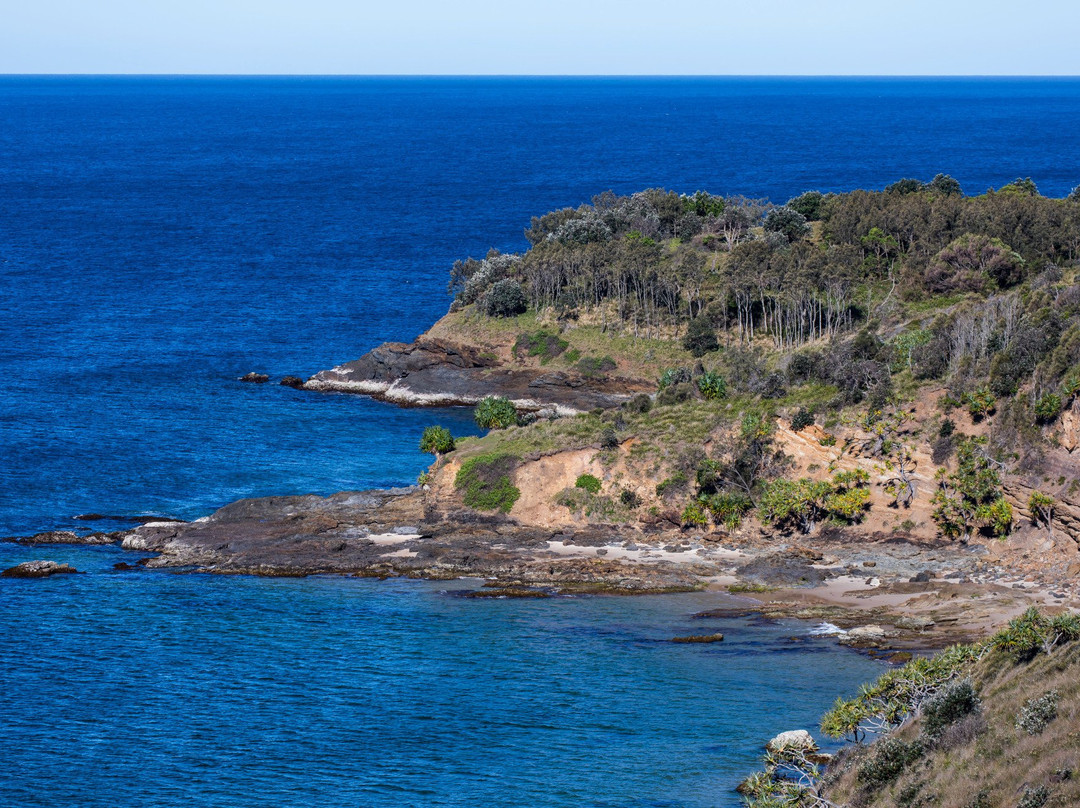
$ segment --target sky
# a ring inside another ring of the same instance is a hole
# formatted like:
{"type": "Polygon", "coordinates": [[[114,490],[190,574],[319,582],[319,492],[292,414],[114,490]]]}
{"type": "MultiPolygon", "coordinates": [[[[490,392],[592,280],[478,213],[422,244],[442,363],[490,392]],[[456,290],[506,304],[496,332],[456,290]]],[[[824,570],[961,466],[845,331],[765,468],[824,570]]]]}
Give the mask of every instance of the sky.
{"type": "Polygon", "coordinates": [[[0,26],[0,73],[333,74],[726,75],[1080,75],[1080,2],[1074,0],[755,0],[503,0],[19,0],[5,0],[0,26]]]}

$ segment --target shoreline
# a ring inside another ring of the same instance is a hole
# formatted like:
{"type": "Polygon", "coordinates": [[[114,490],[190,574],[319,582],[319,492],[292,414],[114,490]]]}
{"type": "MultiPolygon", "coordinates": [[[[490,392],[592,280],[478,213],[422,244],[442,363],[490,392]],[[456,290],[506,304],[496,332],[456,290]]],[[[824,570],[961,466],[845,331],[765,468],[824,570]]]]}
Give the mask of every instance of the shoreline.
{"type": "Polygon", "coordinates": [[[1059,590],[1048,581],[1030,583],[987,561],[990,552],[982,546],[929,545],[897,538],[873,541],[858,531],[821,531],[812,550],[781,535],[759,536],[750,541],[704,532],[587,524],[576,530],[522,525],[509,518],[458,513],[439,518],[427,506],[426,491],[415,487],[331,495],[240,500],[194,522],[153,521],[120,531],[84,535],[61,531],[5,539],[24,546],[45,547],[56,544],[117,545],[127,550],[152,554],[133,567],[217,574],[298,577],[323,574],[381,578],[408,577],[436,580],[472,579],[483,582],[471,597],[543,597],[568,594],[641,594],[712,591],[746,598],[746,607],[720,609],[695,616],[702,620],[741,613],[769,619],[792,618],[832,624],[838,642],[879,657],[927,652],[985,636],[1033,604],[1051,610],[1077,606],[1076,593],[1059,590]]]}

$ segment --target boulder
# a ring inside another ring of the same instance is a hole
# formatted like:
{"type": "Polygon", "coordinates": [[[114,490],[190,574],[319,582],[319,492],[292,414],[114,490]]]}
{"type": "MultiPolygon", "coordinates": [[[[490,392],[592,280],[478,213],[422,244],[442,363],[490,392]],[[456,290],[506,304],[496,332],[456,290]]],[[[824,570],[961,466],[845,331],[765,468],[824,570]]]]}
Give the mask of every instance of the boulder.
{"type": "Polygon", "coordinates": [[[250,372],[239,378],[239,381],[244,382],[261,384],[269,381],[269,375],[254,372],[250,372]]]}
{"type": "Polygon", "coordinates": [[[43,578],[58,574],[68,574],[77,573],[77,570],[69,565],[47,560],[39,560],[22,563],[0,572],[0,577],[15,578],[43,578]]]}
{"type": "Polygon", "coordinates": [[[282,386],[290,387],[296,389],[302,389],[304,385],[304,381],[302,378],[295,376],[284,376],[279,383],[282,386]]]}

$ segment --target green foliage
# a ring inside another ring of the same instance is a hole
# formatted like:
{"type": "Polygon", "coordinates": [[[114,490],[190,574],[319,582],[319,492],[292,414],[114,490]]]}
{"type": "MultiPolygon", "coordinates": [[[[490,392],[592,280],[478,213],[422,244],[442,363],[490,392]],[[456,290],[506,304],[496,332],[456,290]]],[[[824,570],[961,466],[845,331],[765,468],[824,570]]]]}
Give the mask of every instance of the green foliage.
{"type": "Polygon", "coordinates": [[[721,492],[709,496],[705,504],[708,509],[712,514],[715,521],[730,531],[738,528],[744,517],[753,507],[753,502],[744,494],[732,492],[721,492]]]}
{"type": "Polygon", "coordinates": [[[977,516],[984,521],[990,529],[994,536],[1001,538],[1011,533],[1014,517],[1012,506],[1003,496],[990,503],[982,506],[977,511],[977,516]]]}
{"type": "Polygon", "coordinates": [[[1039,491],[1032,491],[1028,501],[1028,508],[1033,521],[1036,525],[1040,524],[1044,524],[1049,528],[1052,523],[1053,513],[1055,505],[1055,499],[1051,496],[1039,491]]]}
{"type": "Polygon", "coordinates": [[[964,396],[963,403],[967,406],[969,413],[975,421],[979,421],[995,412],[996,408],[996,399],[992,392],[986,387],[981,387],[976,390],[968,393],[964,396]]]}
{"type": "Polygon", "coordinates": [[[999,194],[1034,197],[1039,195],[1037,187],[1034,181],[1029,177],[1025,178],[1018,178],[1012,182],[1002,187],[998,190],[999,194]]]}
{"type": "Polygon", "coordinates": [[[814,481],[808,478],[793,480],[781,478],[766,484],[759,502],[761,518],[776,525],[795,524],[805,533],[812,532],[816,524],[824,515],[824,501],[831,491],[830,483],[823,481],[814,481]]]}
{"type": "Polygon", "coordinates": [[[575,486],[577,488],[583,489],[592,494],[597,494],[600,492],[602,485],[601,481],[594,475],[586,473],[581,475],[576,479],[575,486]]]}
{"type": "Polygon", "coordinates": [[[894,781],[910,765],[920,758],[924,751],[922,745],[917,741],[908,744],[897,738],[884,738],[874,744],[871,755],[857,770],[857,779],[862,783],[874,789],[880,788],[894,781]]]}
{"type": "Polygon", "coordinates": [[[980,700],[969,677],[961,680],[949,683],[928,699],[922,706],[923,718],[923,732],[930,740],[938,740],[946,728],[980,709],[980,700]]]}
{"type": "Polygon", "coordinates": [[[445,454],[455,450],[455,442],[453,436],[447,428],[440,426],[428,426],[423,432],[419,447],[422,452],[438,455],[445,454]]]}
{"type": "Polygon", "coordinates": [[[1040,652],[1048,653],[1059,644],[1080,639],[1080,616],[1073,614],[1065,614],[1048,619],[1033,607],[1018,617],[1013,619],[1005,629],[995,634],[991,641],[993,647],[1009,654],[1019,662],[1027,661],[1033,658],[1040,652]]]}
{"type": "Polygon", "coordinates": [[[697,386],[703,397],[708,400],[717,400],[726,398],[728,394],[727,383],[724,377],[719,373],[715,371],[707,371],[697,378],[697,386]]]}
{"type": "Polygon", "coordinates": [[[688,504],[683,511],[681,518],[682,525],[704,527],[708,522],[707,512],[703,504],[699,501],[695,500],[688,504]]]}
{"type": "Polygon", "coordinates": [[[481,429],[503,429],[517,424],[518,418],[516,408],[507,398],[499,396],[487,396],[480,401],[474,410],[474,420],[481,429]]]}
{"type": "Polygon", "coordinates": [[[545,363],[559,356],[569,347],[569,343],[554,333],[541,329],[531,333],[523,333],[518,336],[513,348],[515,355],[526,355],[532,357],[538,357],[545,363]]]}
{"type": "Polygon", "coordinates": [[[928,189],[938,194],[945,196],[962,196],[962,189],[960,184],[957,180],[950,176],[939,172],[928,185],[928,189]]]}
{"type": "Polygon", "coordinates": [[[1025,787],[1020,799],[1017,804],[1017,808],[1043,808],[1049,800],[1050,796],[1050,791],[1048,787],[1044,785],[1033,787],[1025,787]]]}
{"type": "Polygon", "coordinates": [[[527,309],[527,300],[521,284],[516,280],[508,278],[497,282],[491,286],[479,301],[480,308],[487,315],[493,317],[509,317],[524,313],[527,309]]]}
{"type": "Polygon", "coordinates": [[[676,471],[672,475],[656,485],[655,492],[657,496],[663,497],[671,493],[685,491],[689,483],[689,479],[686,473],[681,471],[676,471]]]}
{"type": "Polygon", "coordinates": [[[952,681],[966,674],[984,651],[981,644],[952,646],[932,657],[919,657],[899,668],[888,671],[871,684],[863,686],[857,696],[849,700],[839,698],[833,708],[822,717],[821,730],[831,737],[861,740],[866,730],[886,730],[900,726],[907,718],[917,712],[926,701],[952,681]]]}
{"type": "Polygon", "coordinates": [[[1042,424],[1046,424],[1055,420],[1061,411],[1062,407],[1062,400],[1056,393],[1045,393],[1036,400],[1034,407],[1034,411],[1037,421],[1042,424]]]}
{"type": "Polygon", "coordinates": [[[617,363],[609,356],[601,357],[586,357],[577,362],[575,367],[579,373],[588,378],[593,378],[598,379],[606,377],[607,374],[617,368],[617,363]]]}
{"type": "Polygon", "coordinates": [[[472,457],[464,462],[455,477],[455,489],[463,493],[463,501],[466,506],[479,510],[496,510],[508,513],[520,496],[520,490],[513,485],[510,475],[520,462],[519,458],[513,455],[492,453],[472,457]]]}
{"type": "Polygon", "coordinates": [[[785,206],[774,208],[767,213],[763,222],[764,231],[779,233],[789,242],[794,242],[806,238],[810,233],[811,229],[808,224],[805,216],[792,208],[785,206]]]}
{"type": "Polygon", "coordinates": [[[658,382],[658,386],[661,391],[678,384],[691,382],[692,374],[687,368],[670,368],[666,369],[662,372],[658,382]]]}
{"type": "Polygon", "coordinates": [[[791,420],[791,429],[796,432],[800,431],[814,424],[815,420],[813,413],[802,406],[791,420]]]}
{"type": "Polygon", "coordinates": [[[683,346],[695,357],[701,357],[716,350],[720,347],[713,324],[707,317],[699,316],[691,321],[682,342],[683,346]]]}
{"type": "Polygon", "coordinates": [[[1001,475],[987,452],[987,441],[985,437],[967,438],[960,443],[957,458],[957,470],[950,475],[940,468],[937,475],[938,488],[932,499],[934,509],[932,515],[943,535],[949,538],[960,538],[966,543],[974,529],[988,524],[997,536],[1005,535],[1011,530],[1012,510],[1001,494],[1001,475]]]}
{"type": "Polygon", "coordinates": [[[934,336],[932,330],[917,328],[903,332],[892,340],[890,344],[892,348],[894,357],[891,368],[894,373],[907,369],[911,370],[914,365],[914,358],[917,352],[931,342],[934,336]]]}
{"type": "Polygon", "coordinates": [[[762,519],[778,525],[792,524],[797,526],[805,533],[812,532],[817,522],[826,517],[831,517],[848,522],[860,521],[869,505],[869,475],[863,470],[857,469],[836,474],[831,481],[815,481],[805,477],[797,480],[778,479],[766,484],[759,503],[762,519]]]}
{"type": "Polygon", "coordinates": [[[807,191],[798,196],[789,200],[786,206],[800,214],[808,221],[815,221],[821,218],[823,204],[825,197],[821,192],[815,191],[807,191]]]}
{"type": "Polygon", "coordinates": [[[647,393],[639,393],[624,403],[623,407],[627,412],[639,414],[644,414],[649,412],[652,407],[652,400],[647,393]]]}
{"type": "Polygon", "coordinates": [[[1027,700],[1018,715],[1015,722],[1016,728],[1031,736],[1040,735],[1057,716],[1059,695],[1056,691],[1049,691],[1041,696],[1027,700]]]}

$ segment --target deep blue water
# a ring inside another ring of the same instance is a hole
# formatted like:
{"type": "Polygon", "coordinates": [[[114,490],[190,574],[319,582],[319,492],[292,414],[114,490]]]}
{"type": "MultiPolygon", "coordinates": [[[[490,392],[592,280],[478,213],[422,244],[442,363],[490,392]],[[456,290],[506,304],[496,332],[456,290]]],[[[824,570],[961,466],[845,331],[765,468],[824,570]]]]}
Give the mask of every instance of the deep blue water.
{"type": "MultiPolygon", "coordinates": [[[[415,447],[422,426],[439,421],[459,433],[471,429],[468,412],[401,410],[357,397],[317,395],[235,381],[248,370],[303,375],[352,359],[385,339],[411,339],[446,310],[446,271],[458,256],[524,247],[523,229],[531,215],[584,201],[607,187],[625,193],[650,186],[785,199],[806,189],[880,188],[897,178],[949,172],[971,193],[1029,175],[1046,194],[1063,195],[1080,182],[1080,80],[14,78],[0,79],[0,536],[75,525],[72,515],[90,512],[198,517],[239,496],[338,490],[410,482],[427,462],[415,447]]],[[[435,584],[324,579],[285,581],[110,572],[117,549],[27,550],[0,544],[0,566],[33,557],[67,558],[91,575],[0,585],[0,730],[8,763],[0,770],[0,804],[160,805],[725,805],[768,733],[809,724],[829,702],[878,670],[866,660],[819,643],[787,643],[800,626],[724,625],[731,639],[721,646],[685,647],[652,642],[691,627],[685,616],[716,597],[473,602],[442,594],[435,584]]]]}

